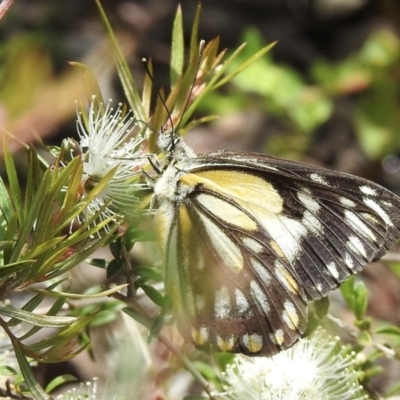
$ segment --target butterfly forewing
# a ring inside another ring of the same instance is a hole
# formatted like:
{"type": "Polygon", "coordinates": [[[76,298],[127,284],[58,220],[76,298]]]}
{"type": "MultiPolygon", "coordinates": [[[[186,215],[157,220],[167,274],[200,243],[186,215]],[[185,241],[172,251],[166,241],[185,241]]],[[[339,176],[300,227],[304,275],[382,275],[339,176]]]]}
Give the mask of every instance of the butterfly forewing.
{"type": "Polygon", "coordinates": [[[251,355],[270,355],[291,346],[305,330],[307,315],[306,302],[320,299],[369,262],[378,259],[399,237],[400,218],[398,214],[400,199],[384,188],[360,178],[298,163],[252,153],[216,152],[172,162],[161,177],[155,191],[161,206],[157,214],[159,231],[164,247],[166,267],[166,288],[178,317],[178,325],[183,334],[203,350],[240,352],[251,355]]]}

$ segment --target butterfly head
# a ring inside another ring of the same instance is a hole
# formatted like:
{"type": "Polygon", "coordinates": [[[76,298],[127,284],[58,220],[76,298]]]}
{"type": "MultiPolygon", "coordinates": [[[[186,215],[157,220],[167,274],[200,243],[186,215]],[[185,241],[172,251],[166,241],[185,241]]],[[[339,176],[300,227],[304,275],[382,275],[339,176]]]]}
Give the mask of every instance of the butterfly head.
{"type": "Polygon", "coordinates": [[[162,129],[158,136],[157,144],[158,148],[166,154],[166,166],[173,160],[179,161],[183,159],[196,157],[196,156],[192,149],[184,143],[181,136],[179,136],[175,129],[162,129]]]}

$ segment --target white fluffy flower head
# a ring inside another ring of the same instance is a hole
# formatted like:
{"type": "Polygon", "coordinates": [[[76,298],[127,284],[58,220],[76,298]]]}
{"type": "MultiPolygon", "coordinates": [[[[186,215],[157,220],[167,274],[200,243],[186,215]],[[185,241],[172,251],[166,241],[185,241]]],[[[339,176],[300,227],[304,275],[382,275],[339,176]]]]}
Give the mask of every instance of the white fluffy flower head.
{"type": "Polygon", "coordinates": [[[88,192],[93,187],[112,170],[115,169],[114,175],[104,188],[90,203],[87,210],[89,216],[103,208],[100,218],[104,219],[117,214],[127,217],[135,211],[136,194],[142,187],[137,178],[141,171],[141,167],[145,159],[142,153],[141,145],[144,139],[140,136],[132,136],[132,132],[136,125],[136,121],[131,112],[122,117],[122,107],[120,103],[117,110],[113,109],[110,101],[104,112],[94,111],[94,101],[92,101],[88,114],[88,119],[86,127],[81,113],[77,113],[77,128],[80,139],[80,147],[82,152],[83,166],[83,185],[88,192]]]}
{"type": "Polygon", "coordinates": [[[356,400],[367,399],[362,393],[358,381],[359,373],[354,370],[355,354],[348,354],[344,347],[339,347],[338,339],[332,340],[319,330],[313,337],[302,339],[291,348],[276,355],[268,358],[262,357],[251,358],[243,356],[236,356],[235,362],[227,367],[223,379],[225,392],[218,395],[223,399],[237,400],[241,399],[252,400],[306,400],[310,399],[329,400],[356,400]]]}

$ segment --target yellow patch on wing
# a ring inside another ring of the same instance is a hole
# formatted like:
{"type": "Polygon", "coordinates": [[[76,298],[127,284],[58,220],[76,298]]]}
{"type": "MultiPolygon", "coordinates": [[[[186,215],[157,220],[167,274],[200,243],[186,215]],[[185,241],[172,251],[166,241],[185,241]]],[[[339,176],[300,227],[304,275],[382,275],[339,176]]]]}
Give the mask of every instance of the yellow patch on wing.
{"type": "Polygon", "coordinates": [[[175,213],[175,208],[172,204],[164,203],[157,211],[155,217],[156,235],[157,233],[158,242],[160,245],[162,251],[165,255],[167,249],[168,233],[169,235],[172,223],[175,213]]]}
{"type": "Polygon", "coordinates": [[[237,226],[242,229],[250,231],[257,231],[257,223],[246,214],[242,210],[235,206],[222,199],[216,197],[212,195],[202,193],[196,197],[200,204],[217,217],[221,219],[227,223],[237,226]]]}
{"type": "Polygon", "coordinates": [[[223,339],[221,337],[217,336],[217,344],[218,348],[222,351],[228,352],[232,350],[234,345],[234,343],[235,341],[233,336],[223,339]]]}
{"type": "Polygon", "coordinates": [[[274,333],[271,334],[271,339],[272,341],[280,346],[283,344],[284,340],[284,334],[282,330],[281,329],[277,329],[274,333]]]}
{"type": "Polygon", "coordinates": [[[252,334],[247,334],[243,335],[242,340],[243,338],[243,343],[250,353],[257,353],[262,350],[263,344],[263,340],[261,335],[254,333],[252,334]]]}
{"type": "Polygon", "coordinates": [[[193,228],[191,219],[187,209],[185,205],[181,205],[179,208],[179,233],[180,235],[178,240],[181,242],[182,254],[182,260],[184,267],[188,270],[190,265],[192,261],[193,254],[191,254],[191,244],[190,242],[192,230],[193,228]]]}
{"type": "Polygon", "coordinates": [[[255,175],[237,171],[209,170],[185,175],[181,177],[181,183],[189,188],[194,188],[198,183],[211,191],[215,191],[229,198],[233,199],[241,205],[247,210],[251,207],[256,213],[258,208],[266,209],[275,214],[280,214],[283,207],[283,200],[279,194],[273,186],[265,180],[255,175]]]}
{"type": "Polygon", "coordinates": [[[200,219],[202,222],[209,238],[214,248],[227,267],[234,273],[238,273],[242,270],[244,265],[244,261],[241,249],[237,245],[236,243],[232,241],[230,237],[222,230],[212,221],[206,216],[199,214],[200,219]]]}
{"type": "Polygon", "coordinates": [[[300,320],[295,307],[294,304],[289,301],[285,301],[284,306],[284,310],[282,316],[283,319],[286,324],[290,329],[295,330],[299,325],[300,320]]]}
{"type": "Polygon", "coordinates": [[[291,274],[285,267],[284,265],[277,260],[275,262],[275,273],[279,281],[291,292],[295,294],[298,294],[298,285],[297,283],[291,274]]]}
{"type": "Polygon", "coordinates": [[[202,326],[198,329],[196,329],[192,327],[191,333],[192,339],[194,343],[200,346],[204,345],[208,340],[208,328],[204,326],[202,326]]]}
{"type": "Polygon", "coordinates": [[[282,257],[280,258],[285,258],[285,256],[282,250],[274,240],[271,240],[270,243],[272,249],[273,249],[277,256],[282,257]]]}

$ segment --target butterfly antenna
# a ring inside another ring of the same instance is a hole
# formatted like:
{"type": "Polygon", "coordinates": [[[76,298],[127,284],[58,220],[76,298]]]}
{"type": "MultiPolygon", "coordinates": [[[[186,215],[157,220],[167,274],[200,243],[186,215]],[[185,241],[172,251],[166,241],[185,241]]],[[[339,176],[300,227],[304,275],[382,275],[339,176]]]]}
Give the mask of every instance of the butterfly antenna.
{"type": "Polygon", "coordinates": [[[187,110],[189,106],[190,101],[194,88],[198,72],[200,68],[202,57],[204,51],[205,45],[205,41],[201,40],[199,44],[199,49],[196,67],[195,69],[195,73],[193,79],[189,92],[182,114],[181,118],[177,126],[176,131],[178,131],[184,115],[187,110]]]}
{"type": "Polygon", "coordinates": [[[171,116],[171,114],[164,99],[161,95],[160,91],[157,86],[155,82],[151,72],[148,66],[146,58],[142,58],[142,63],[147,74],[156,90],[157,90],[157,95],[166,111],[171,125],[171,129],[174,130],[174,125],[171,116]]]}

